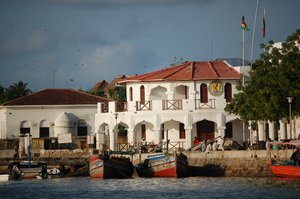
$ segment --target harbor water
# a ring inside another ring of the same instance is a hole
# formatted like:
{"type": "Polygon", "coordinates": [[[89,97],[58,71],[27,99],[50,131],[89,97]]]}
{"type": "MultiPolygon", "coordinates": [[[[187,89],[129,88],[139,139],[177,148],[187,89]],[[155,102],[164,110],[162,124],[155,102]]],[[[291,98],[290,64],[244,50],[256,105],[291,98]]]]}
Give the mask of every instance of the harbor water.
{"type": "Polygon", "coordinates": [[[76,178],[64,178],[44,180],[28,180],[0,182],[0,199],[31,199],[35,198],[44,199],[50,198],[53,199],[58,198],[69,199],[79,198],[77,199],[92,198],[108,198],[112,199],[116,198],[120,199],[131,198],[180,198],[222,198],[227,199],[244,198],[284,198],[293,199],[300,198],[300,180],[294,179],[268,178],[242,178],[220,177],[216,178],[210,177],[193,177],[177,179],[175,178],[143,178],[121,179],[110,179],[106,180],[94,179],[87,177],[80,177],[76,178]]]}

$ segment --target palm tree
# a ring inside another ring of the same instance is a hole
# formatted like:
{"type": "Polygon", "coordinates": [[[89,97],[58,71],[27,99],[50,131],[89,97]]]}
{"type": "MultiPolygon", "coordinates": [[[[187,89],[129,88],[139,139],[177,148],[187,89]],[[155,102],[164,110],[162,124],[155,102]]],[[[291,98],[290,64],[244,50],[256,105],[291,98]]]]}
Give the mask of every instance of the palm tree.
{"type": "Polygon", "coordinates": [[[32,91],[31,90],[27,88],[27,84],[29,83],[25,83],[22,81],[17,82],[19,83],[14,83],[13,85],[9,86],[10,87],[6,89],[6,96],[8,101],[11,100],[24,96],[26,96],[32,93],[32,91]]]}

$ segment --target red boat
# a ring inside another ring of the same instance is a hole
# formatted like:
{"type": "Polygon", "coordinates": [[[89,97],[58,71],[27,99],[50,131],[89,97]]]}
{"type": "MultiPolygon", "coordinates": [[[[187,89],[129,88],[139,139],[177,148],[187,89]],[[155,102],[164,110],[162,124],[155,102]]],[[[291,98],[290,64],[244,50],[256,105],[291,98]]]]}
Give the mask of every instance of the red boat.
{"type": "Polygon", "coordinates": [[[300,151],[299,147],[300,145],[299,141],[295,141],[297,142],[272,142],[271,144],[279,146],[285,146],[286,150],[288,146],[295,147],[295,146],[298,148],[293,154],[290,159],[291,160],[279,160],[279,157],[275,160],[270,159],[269,163],[271,171],[278,177],[293,178],[300,178],[300,158],[299,160],[300,151]]]}
{"type": "Polygon", "coordinates": [[[115,156],[110,156],[106,155],[104,156],[100,154],[101,155],[95,155],[90,157],[89,162],[89,169],[90,177],[95,178],[109,179],[113,178],[117,179],[130,178],[132,177],[134,171],[134,167],[132,163],[129,158],[122,156],[119,157],[115,156]]]}
{"type": "Polygon", "coordinates": [[[171,155],[173,156],[162,154],[154,154],[148,155],[144,162],[137,165],[136,170],[138,174],[139,177],[186,177],[188,173],[188,165],[187,158],[188,157],[181,153],[178,155],[171,155]]]}

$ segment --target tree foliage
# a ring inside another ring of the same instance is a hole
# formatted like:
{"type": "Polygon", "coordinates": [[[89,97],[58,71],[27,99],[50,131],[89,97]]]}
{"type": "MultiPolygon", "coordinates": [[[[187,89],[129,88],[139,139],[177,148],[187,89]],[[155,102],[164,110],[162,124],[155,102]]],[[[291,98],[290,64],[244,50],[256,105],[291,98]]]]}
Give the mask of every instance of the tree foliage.
{"type": "Polygon", "coordinates": [[[292,108],[293,106],[292,112],[293,116],[299,116],[300,112],[300,45],[300,29],[294,33],[287,37],[286,41],[282,43],[282,48],[276,48],[271,40],[267,46],[262,46],[264,50],[260,57],[253,65],[253,69],[250,73],[250,78],[245,83],[244,88],[239,81],[238,87],[236,88],[242,91],[234,95],[232,103],[228,104],[225,109],[229,113],[239,115],[244,121],[257,120],[264,120],[277,121],[289,115],[289,105],[286,98],[290,96],[293,97],[292,108]]]}
{"type": "Polygon", "coordinates": [[[16,83],[15,83],[7,88],[5,88],[0,85],[0,103],[4,103],[4,102],[16,99],[23,96],[26,96],[32,93],[33,92],[29,89],[27,87],[28,84],[23,82],[24,81],[20,81],[16,83]]]}

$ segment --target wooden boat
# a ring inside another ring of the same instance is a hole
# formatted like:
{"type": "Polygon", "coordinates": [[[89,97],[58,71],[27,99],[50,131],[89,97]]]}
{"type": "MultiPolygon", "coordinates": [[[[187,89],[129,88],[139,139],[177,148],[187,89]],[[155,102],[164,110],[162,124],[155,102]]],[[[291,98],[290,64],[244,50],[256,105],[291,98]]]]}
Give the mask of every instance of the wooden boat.
{"type": "Polygon", "coordinates": [[[188,173],[188,167],[187,156],[181,153],[178,155],[179,154],[172,155],[160,153],[158,154],[154,154],[148,155],[144,162],[137,165],[136,170],[138,174],[139,177],[186,177],[188,173]]]}
{"type": "MultiPolygon", "coordinates": [[[[278,156],[276,160],[270,158],[269,163],[270,168],[273,174],[277,176],[277,177],[294,178],[300,178],[300,157],[292,157],[298,154],[295,153],[300,153],[300,149],[298,147],[297,151],[294,152],[290,160],[280,160],[280,158],[278,156]]],[[[271,144],[279,146],[281,146],[279,145],[285,146],[286,150],[288,146],[293,146],[300,147],[300,145],[299,141],[295,141],[297,142],[272,142],[271,144]]]]}
{"type": "Polygon", "coordinates": [[[116,179],[131,178],[133,174],[134,170],[134,167],[132,163],[129,158],[122,156],[111,156],[105,155],[99,154],[101,155],[95,155],[90,157],[89,160],[89,169],[90,177],[95,178],[109,179],[113,178],[116,179]]]}
{"type": "Polygon", "coordinates": [[[19,162],[11,162],[9,166],[10,175],[13,180],[26,179],[35,179],[39,178],[46,179],[47,177],[47,168],[45,163],[43,162],[23,161],[19,162]]]}

